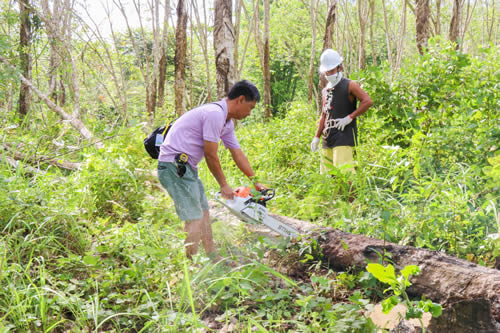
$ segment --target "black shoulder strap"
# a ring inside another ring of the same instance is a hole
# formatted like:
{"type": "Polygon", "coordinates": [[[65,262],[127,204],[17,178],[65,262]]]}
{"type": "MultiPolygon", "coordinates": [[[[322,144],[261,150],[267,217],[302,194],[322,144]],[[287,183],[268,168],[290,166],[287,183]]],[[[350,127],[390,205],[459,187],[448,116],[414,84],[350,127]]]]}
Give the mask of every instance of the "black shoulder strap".
{"type": "Polygon", "coordinates": [[[214,104],[218,106],[223,110],[223,107],[219,104],[216,102],[212,102],[207,104],[214,104]]]}

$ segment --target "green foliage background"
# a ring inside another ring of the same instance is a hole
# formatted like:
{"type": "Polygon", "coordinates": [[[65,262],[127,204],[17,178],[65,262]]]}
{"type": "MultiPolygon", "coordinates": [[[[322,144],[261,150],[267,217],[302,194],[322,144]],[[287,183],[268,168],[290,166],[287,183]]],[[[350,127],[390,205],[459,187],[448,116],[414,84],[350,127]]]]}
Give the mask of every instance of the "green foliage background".
{"type": "MultiPolygon", "coordinates": [[[[35,97],[30,113],[22,120],[14,110],[19,87],[15,71],[0,63],[0,260],[0,332],[55,331],[87,332],[113,331],[136,332],[216,330],[233,325],[235,330],[365,332],[375,331],[374,324],[363,314],[383,298],[382,287],[368,272],[333,272],[321,262],[316,240],[304,239],[289,245],[255,235],[242,226],[220,221],[213,223],[218,248],[223,256],[237,261],[237,268],[209,262],[202,253],[191,264],[184,256],[182,223],[177,217],[171,201],[151,174],[156,164],[144,153],[144,84],[133,49],[126,36],[119,35],[119,50],[111,55],[113,65],[125,68],[127,111],[118,107],[113,85],[96,54],[105,52],[99,42],[75,40],[72,51],[86,59],[76,63],[81,83],[81,120],[103,141],[105,149],[94,148],[35,97]],[[81,163],[78,169],[70,171],[47,164],[44,158],[81,163]],[[12,166],[16,152],[26,157],[12,166]]],[[[315,132],[318,118],[314,102],[307,102],[307,87],[298,70],[307,68],[310,51],[310,26],[308,9],[294,1],[281,1],[272,3],[271,33],[273,118],[264,121],[262,104],[237,127],[237,135],[261,182],[276,189],[277,196],[268,206],[272,212],[351,232],[363,234],[402,244],[442,251],[488,267],[497,267],[500,255],[498,211],[500,187],[499,50],[495,44],[462,52],[446,41],[434,38],[423,56],[406,55],[398,72],[385,61],[386,47],[382,34],[375,35],[378,50],[377,65],[358,72],[349,67],[349,77],[359,82],[376,103],[360,120],[355,175],[336,169],[329,175],[319,175],[319,155],[310,152],[309,145],[315,132]],[[355,200],[350,204],[348,182],[353,184],[355,200]]],[[[19,18],[6,1],[1,1],[1,27],[10,33],[0,34],[0,53],[17,64],[15,27],[19,18]]],[[[189,63],[191,107],[204,95],[205,74],[195,63],[203,63],[201,47],[193,44],[193,63],[189,63]]],[[[173,114],[173,34],[169,34],[166,102],[158,110],[155,123],[162,123],[173,114]]],[[[47,39],[37,24],[33,50],[36,60],[34,76],[44,92],[47,39]]],[[[254,43],[249,44],[242,76],[262,87],[262,75],[254,43]]],[[[221,147],[220,158],[229,182],[233,187],[250,184],[231,160],[230,154],[221,147]]],[[[219,188],[203,162],[199,172],[209,194],[219,188]]],[[[240,46],[244,47],[249,21],[243,19],[240,46]]],[[[137,34],[144,41],[143,54],[151,51],[150,38],[137,34]]],[[[357,58],[356,50],[343,49],[346,59],[357,58]]],[[[397,22],[397,1],[388,18],[397,22]]],[[[64,108],[71,113],[73,105],[70,101],[64,108]]],[[[380,26],[383,17],[376,15],[375,22],[380,26]]],[[[345,20],[348,13],[341,13],[338,20],[345,20]]]]}

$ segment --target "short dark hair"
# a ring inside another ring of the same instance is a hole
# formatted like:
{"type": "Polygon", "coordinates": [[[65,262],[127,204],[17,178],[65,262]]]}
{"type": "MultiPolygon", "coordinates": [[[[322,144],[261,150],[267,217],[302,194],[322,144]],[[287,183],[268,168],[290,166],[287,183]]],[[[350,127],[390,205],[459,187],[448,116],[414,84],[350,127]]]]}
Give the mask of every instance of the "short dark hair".
{"type": "Polygon", "coordinates": [[[245,97],[246,101],[253,101],[260,102],[260,94],[258,88],[251,82],[247,80],[243,80],[234,84],[228,93],[227,96],[230,100],[235,99],[242,95],[246,96],[245,97]]]}

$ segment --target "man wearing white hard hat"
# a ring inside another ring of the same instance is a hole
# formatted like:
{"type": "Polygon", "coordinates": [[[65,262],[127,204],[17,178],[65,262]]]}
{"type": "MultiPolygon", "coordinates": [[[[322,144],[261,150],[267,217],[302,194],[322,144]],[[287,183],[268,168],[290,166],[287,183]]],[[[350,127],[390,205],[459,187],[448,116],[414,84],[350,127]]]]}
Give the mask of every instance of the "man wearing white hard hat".
{"type": "Polygon", "coordinates": [[[326,49],[322,54],[320,58],[320,74],[325,76],[328,81],[327,85],[322,91],[322,110],[316,134],[311,143],[311,150],[314,152],[318,150],[319,141],[321,136],[323,136],[320,171],[322,174],[327,173],[331,165],[338,166],[348,164],[352,166],[346,169],[354,172],[353,164],[353,148],[357,142],[357,127],[356,118],[367,111],[373,104],[372,100],[364,90],[355,82],[343,77],[343,68],[342,64],[343,58],[335,51],[331,49],[326,49]],[[356,105],[359,99],[359,106],[356,105]]]}

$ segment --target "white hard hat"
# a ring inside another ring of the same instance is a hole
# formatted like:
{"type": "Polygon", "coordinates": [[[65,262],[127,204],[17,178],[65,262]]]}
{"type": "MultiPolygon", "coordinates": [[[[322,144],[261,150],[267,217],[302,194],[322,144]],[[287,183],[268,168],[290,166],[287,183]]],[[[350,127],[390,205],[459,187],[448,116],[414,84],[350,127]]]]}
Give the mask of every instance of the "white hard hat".
{"type": "Polygon", "coordinates": [[[343,59],[339,54],[339,53],[331,49],[325,49],[321,55],[320,60],[320,67],[319,69],[321,73],[323,73],[333,69],[338,66],[342,63],[343,59]]]}

